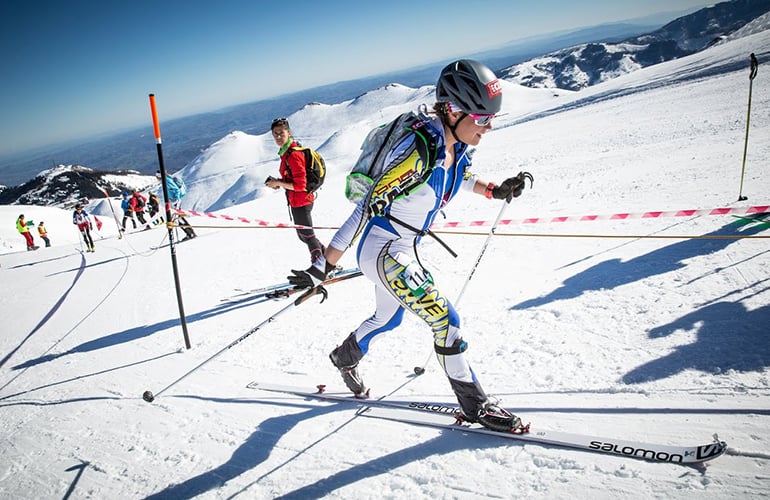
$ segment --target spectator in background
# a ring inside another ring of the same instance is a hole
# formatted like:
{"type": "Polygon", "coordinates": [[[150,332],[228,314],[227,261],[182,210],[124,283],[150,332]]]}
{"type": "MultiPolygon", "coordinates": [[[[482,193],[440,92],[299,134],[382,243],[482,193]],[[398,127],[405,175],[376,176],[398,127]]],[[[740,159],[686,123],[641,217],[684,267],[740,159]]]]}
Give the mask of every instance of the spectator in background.
{"type": "Polygon", "coordinates": [[[148,200],[149,211],[150,217],[150,221],[152,221],[154,225],[161,220],[153,221],[153,220],[160,210],[160,201],[158,197],[155,193],[149,193],[148,200]]]}
{"type": "Polygon", "coordinates": [[[139,191],[135,191],[132,197],[129,202],[130,206],[140,223],[146,226],[145,229],[150,229],[144,217],[144,209],[147,199],[139,191]]]}
{"type": "MultiPolygon", "coordinates": [[[[166,185],[168,193],[169,201],[173,209],[179,210],[181,200],[186,194],[186,187],[182,179],[167,174],[166,179],[166,185]]],[[[193,229],[185,218],[180,215],[174,214],[172,212],[172,217],[178,221],[178,226],[182,228],[186,235],[182,240],[183,241],[195,238],[197,236],[193,229]]],[[[156,172],[156,177],[159,181],[161,178],[161,173],[158,169],[156,172]]]]}
{"type": "Polygon", "coordinates": [[[20,234],[25,238],[26,245],[28,251],[36,250],[40,247],[34,245],[33,237],[29,230],[29,225],[35,225],[31,220],[29,223],[25,220],[24,214],[20,214],[16,222],[16,227],[20,234]]]}
{"type": "Polygon", "coordinates": [[[75,206],[75,210],[73,213],[73,224],[75,224],[80,231],[87,246],[87,251],[91,252],[95,251],[93,240],[91,236],[91,230],[93,229],[93,225],[89,216],[80,203],[75,206]]]}
{"type": "Polygon", "coordinates": [[[41,221],[38,226],[38,231],[39,235],[44,242],[46,247],[50,247],[51,246],[49,238],[47,236],[47,230],[44,225],[44,222],[41,221]]]}
{"type": "Polygon", "coordinates": [[[124,191],[122,194],[122,198],[121,207],[124,213],[122,221],[122,228],[124,232],[126,228],[126,222],[129,217],[133,224],[133,228],[136,229],[137,227],[136,222],[133,215],[133,210],[131,206],[128,192],[124,191]]]}
{"type": "Polygon", "coordinates": [[[279,170],[280,178],[276,179],[271,176],[265,181],[265,185],[272,189],[284,189],[289,207],[291,217],[295,224],[304,227],[295,229],[298,237],[307,246],[312,264],[323,256],[325,248],[316,236],[312,227],[312,212],[316,195],[306,191],[307,179],[305,157],[303,153],[297,149],[300,145],[294,140],[287,118],[276,118],[271,125],[271,132],[275,143],[279,148],[278,154],[280,158],[279,170]]]}

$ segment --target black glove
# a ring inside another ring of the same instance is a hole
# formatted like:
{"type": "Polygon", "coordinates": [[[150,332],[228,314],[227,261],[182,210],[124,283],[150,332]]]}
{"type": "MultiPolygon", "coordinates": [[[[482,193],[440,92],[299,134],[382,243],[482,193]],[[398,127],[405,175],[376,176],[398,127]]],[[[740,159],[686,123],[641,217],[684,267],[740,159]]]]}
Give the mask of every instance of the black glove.
{"type": "Polygon", "coordinates": [[[327,279],[329,272],[334,269],[334,266],[325,261],[322,257],[317,263],[304,270],[291,270],[292,274],[286,278],[296,288],[312,288],[318,285],[327,279]]]}
{"type": "Polygon", "coordinates": [[[496,199],[505,199],[508,203],[514,198],[520,196],[526,184],[526,179],[529,179],[532,186],[533,178],[531,174],[527,172],[520,172],[517,176],[506,179],[501,185],[497,186],[492,189],[492,197],[496,199]]]}
{"type": "Polygon", "coordinates": [[[271,176],[268,176],[265,181],[265,184],[270,181],[272,181],[279,180],[271,176]]]}

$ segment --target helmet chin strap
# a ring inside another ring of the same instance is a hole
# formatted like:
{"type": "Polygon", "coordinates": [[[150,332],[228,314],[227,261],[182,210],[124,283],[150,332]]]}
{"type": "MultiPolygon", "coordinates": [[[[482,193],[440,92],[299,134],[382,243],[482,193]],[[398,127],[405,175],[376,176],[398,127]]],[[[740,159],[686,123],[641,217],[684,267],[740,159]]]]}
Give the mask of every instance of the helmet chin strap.
{"type": "Polygon", "coordinates": [[[454,125],[447,125],[456,141],[462,143],[463,141],[458,137],[456,133],[456,129],[461,121],[467,117],[468,115],[467,113],[463,112],[462,116],[456,121],[454,125]]]}

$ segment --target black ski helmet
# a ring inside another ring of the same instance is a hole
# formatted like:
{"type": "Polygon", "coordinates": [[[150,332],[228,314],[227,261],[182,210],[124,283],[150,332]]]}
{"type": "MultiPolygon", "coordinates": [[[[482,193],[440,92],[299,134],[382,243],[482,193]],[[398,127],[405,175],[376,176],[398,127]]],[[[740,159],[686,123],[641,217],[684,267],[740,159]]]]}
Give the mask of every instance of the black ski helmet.
{"type": "Polygon", "coordinates": [[[499,79],[489,68],[477,61],[464,59],[454,62],[446,66],[442,71],[436,85],[436,102],[451,102],[459,106],[465,113],[480,114],[494,114],[500,112],[502,101],[502,90],[499,79]]]}

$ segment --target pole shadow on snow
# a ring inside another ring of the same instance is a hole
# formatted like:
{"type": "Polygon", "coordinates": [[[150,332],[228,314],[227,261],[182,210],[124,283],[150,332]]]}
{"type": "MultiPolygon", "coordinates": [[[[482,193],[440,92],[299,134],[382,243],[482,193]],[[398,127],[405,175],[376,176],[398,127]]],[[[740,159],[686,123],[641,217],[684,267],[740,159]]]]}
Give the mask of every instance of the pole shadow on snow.
{"type": "Polygon", "coordinates": [[[27,267],[35,266],[35,265],[47,263],[59,260],[66,259],[74,255],[75,254],[65,254],[60,256],[42,260],[37,260],[24,264],[20,264],[6,268],[10,270],[22,268],[27,267]]]}
{"type": "Polygon", "coordinates": [[[740,302],[720,301],[697,309],[673,322],[650,330],[647,335],[652,340],[673,335],[678,331],[686,331],[697,327],[697,337],[695,342],[679,346],[666,356],[650,361],[632,370],[622,377],[622,381],[627,384],[636,384],[670,377],[689,369],[696,370],[709,374],[720,374],[728,371],[749,372],[754,371],[759,372],[770,366],[770,304],[750,311],[740,302]]]}
{"type": "MultiPolygon", "coordinates": [[[[222,487],[229,481],[256,468],[268,459],[280,440],[301,422],[336,411],[346,411],[352,413],[351,418],[338,425],[335,429],[317,438],[282,463],[263,473],[256,479],[233,494],[229,498],[244,494],[246,498],[252,496],[248,490],[279,470],[289,465],[297,458],[322,441],[335,438],[335,433],[358,418],[350,404],[342,403],[321,406],[303,403],[288,403],[276,400],[252,400],[218,399],[193,397],[197,399],[226,403],[255,404],[308,409],[300,413],[281,415],[265,419],[257,428],[233,453],[228,461],[199,475],[150,495],[145,499],[191,498],[222,487]]],[[[464,439],[472,439],[474,449],[522,445],[511,443],[502,444],[494,438],[483,439],[487,436],[458,436],[455,431],[440,431],[440,435],[435,438],[353,466],[295,490],[274,498],[292,499],[320,498],[348,485],[373,477],[388,473],[394,469],[432,456],[450,453],[459,449],[467,449],[468,444],[464,439]]],[[[350,462],[357,457],[349,457],[350,462]]]]}
{"type": "MultiPolygon", "coordinates": [[[[12,367],[13,370],[20,370],[55,360],[61,357],[74,354],[84,354],[134,341],[177,326],[181,323],[178,317],[149,325],[139,326],[110,334],[85,342],[62,353],[48,354],[26,361],[12,367]]],[[[213,308],[186,316],[187,324],[203,320],[241,308],[250,306],[269,299],[260,298],[259,300],[243,300],[236,303],[226,303],[213,308]]]]}
{"type": "Polygon", "coordinates": [[[619,259],[606,260],[566,279],[560,288],[554,290],[547,295],[522,302],[511,307],[512,310],[524,310],[529,308],[542,306],[556,301],[576,298],[586,292],[614,288],[654,276],[663,274],[683,268],[687,265],[686,260],[697,256],[710,254],[722,250],[738,240],[738,236],[754,235],[768,228],[758,224],[742,227],[746,224],[740,221],[728,224],[706,236],[736,236],[736,238],[704,239],[694,238],[680,241],[626,261],[619,259]]]}
{"type": "Polygon", "coordinates": [[[72,282],[57,301],[34,328],[29,333],[15,348],[0,360],[0,367],[4,366],[7,361],[41,328],[46,324],[65,301],[70,292],[72,291],[84,272],[86,267],[86,262],[85,257],[81,254],[81,261],[72,282]]]}
{"type": "MultiPolygon", "coordinates": [[[[177,351],[154,356],[143,360],[125,364],[94,372],[57,381],[47,383],[12,394],[0,397],[0,402],[12,398],[24,395],[44,389],[104,374],[118,371],[123,369],[158,360],[181,352],[177,351]]],[[[5,388],[7,384],[0,387],[0,391],[5,388]]],[[[0,406],[11,406],[0,403],[0,406]]]]}

